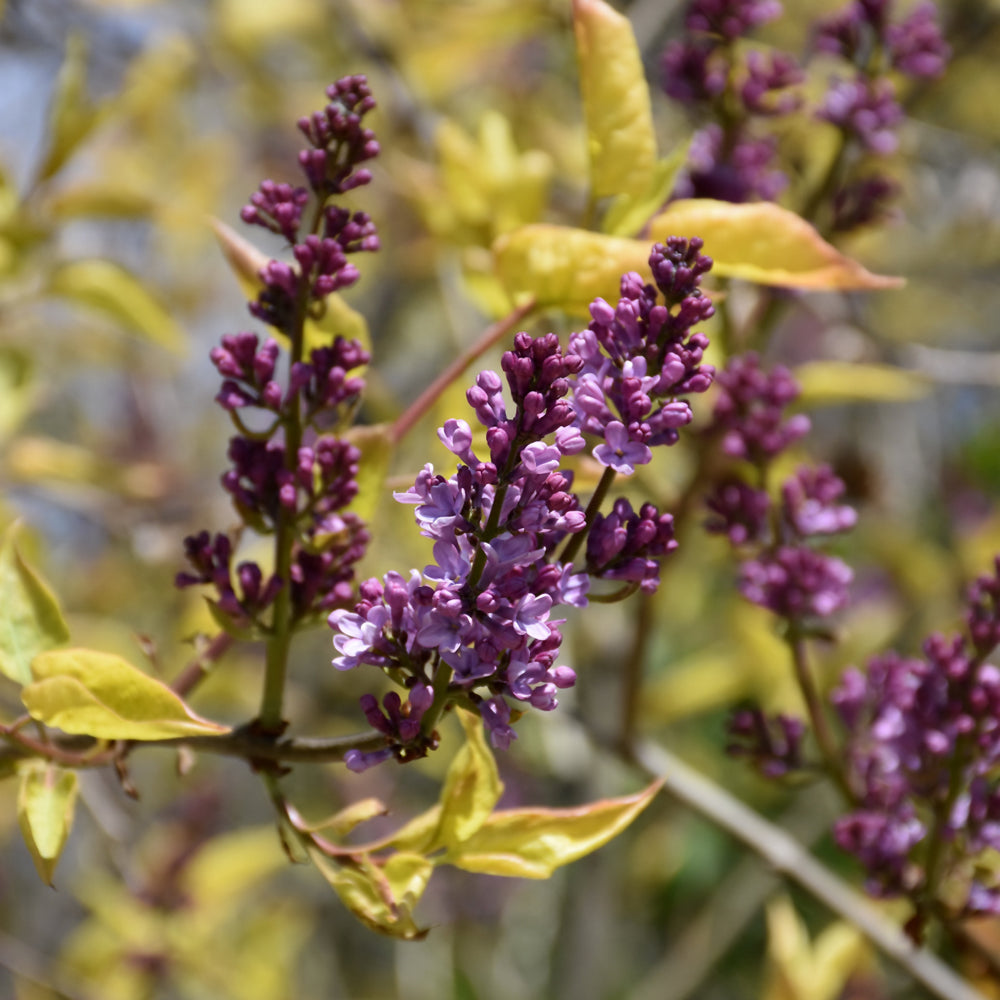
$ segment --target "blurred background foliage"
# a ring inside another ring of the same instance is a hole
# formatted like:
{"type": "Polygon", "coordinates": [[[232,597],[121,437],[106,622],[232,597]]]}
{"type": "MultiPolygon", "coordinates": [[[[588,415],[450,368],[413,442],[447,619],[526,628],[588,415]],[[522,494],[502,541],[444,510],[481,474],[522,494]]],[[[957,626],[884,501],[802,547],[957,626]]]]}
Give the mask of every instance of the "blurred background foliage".
{"type": "MultiPolygon", "coordinates": [[[[530,221],[582,223],[586,164],[569,0],[5,0],[0,37],[0,520],[25,519],[24,544],[60,593],[76,643],[146,659],[152,671],[173,677],[212,626],[199,596],[173,589],[184,534],[233,521],[219,488],[229,424],[212,403],[215,374],[206,356],[221,334],[253,326],[208,225],[211,215],[232,224],[261,177],[292,181],[293,123],[338,75],[365,72],[381,105],[372,122],[384,150],[356,203],[377,221],[383,244],[348,297],[372,329],[374,357],[363,421],[388,422],[508,304],[490,269],[494,238],[530,221]]],[[[312,874],[287,867],[257,782],[237,761],[185,760],[155,749],[133,756],[134,803],[106,773],[81,773],[81,809],[52,893],[42,890],[16,828],[13,782],[0,784],[0,994],[21,1000],[391,998],[406,1000],[670,998],[810,1000],[921,996],[877,961],[851,928],[832,923],[814,902],[783,891],[759,864],[702,821],[661,796],[633,828],[600,852],[537,884],[444,870],[421,905],[426,941],[396,944],[360,928],[312,874]]],[[[862,516],[841,554],[857,568],[856,599],[822,658],[825,681],[889,643],[910,650],[929,629],[954,627],[963,582],[1000,551],[1000,350],[996,350],[1000,292],[1000,5],[990,0],[944,0],[941,14],[956,55],[946,77],[911,94],[894,170],[905,191],[895,219],[842,244],[875,272],[906,277],[903,291],[794,296],[763,352],[800,371],[815,430],[804,446],[843,475],[862,516]],[[897,366],[921,377],[859,382],[849,365],[862,361],[897,366]]],[[[571,804],[620,790],[622,767],[595,747],[623,724],[627,658],[642,657],[639,726],[810,843],[840,872],[857,875],[825,839],[835,805],[817,788],[795,796],[763,782],[722,754],[725,711],[747,697],[773,710],[799,707],[784,649],[765,612],[738,601],[726,545],[700,532],[701,511],[690,509],[659,594],[639,612],[628,605],[594,606],[567,627],[568,658],[582,679],[563,711],[523,721],[518,743],[500,759],[508,803],[571,804]],[[633,649],[637,612],[647,616],[645,648],[633,649]]],[[[353,776],[340,767],[299,768],[292,794],[317,816],[373,793],[404,818],[433,802],[448,752],[414,765],[353,776]]],[[[297,645],[287,707],[298,732],[320,735],[355,731],[369,678],[330,670],[330,636],[324,629],[297,645]]],[[[693,126],[658,90],[659,52],[680,29],[681,5],[670,0],[618,3],[631,18],[646,61],[662,156],[684,147],[693,126]]],[[[261,663],[256,648],[240,646],[198,691],[196,706],[236,723],[255,713],[261,663]]],[[[429,553],[385,487],[363,575],[423,565],[429,553]]],[[[426,461],[449,461],[432,428],[464,410],[462,379],[411,433],[393,458],[387,485],[399,487],[426,461]]],[[[812,18],[839,6],[827,0],[785,0],[785,16],[761,30],[760,41],[802,51],[812,18]]],[[[641,474],[640,488],[671,509],[693,461],[683,444],[641,474]]],[[[824,144],[818,126],[803,119],[786,127],[781,147],[805,181],[824,144]]],[[[734,315],[753,308],[753,290],[735,284],[728,294],[734,315]]],[[[20,713],[15,689],[0,690],[7,719],[20,713]]],[[[573,321],[553,313],[538,324],[565,333],[573,321]]],[[[1000,925],[985,923],[975,932],[1000,943],[1000,925]]]]}

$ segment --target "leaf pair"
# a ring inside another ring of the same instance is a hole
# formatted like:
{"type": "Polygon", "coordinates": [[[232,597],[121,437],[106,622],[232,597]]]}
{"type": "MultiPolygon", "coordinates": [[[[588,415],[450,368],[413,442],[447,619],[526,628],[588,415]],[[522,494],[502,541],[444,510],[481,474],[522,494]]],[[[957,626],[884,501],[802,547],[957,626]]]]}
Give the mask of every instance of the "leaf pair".
{"type": "MultiPolygon", "coordinates": [[[[342,900],[366,925],[389,935],[410,939],[424,935],[414,920],[412,911],[437,864],[448,864],[471,872],[538,879],[550,878],[555,869],[591,853],[625,829],[642,812],[662,785],[657,781],[639,793],[568,809],[526,808],[494,811],[503,789],[494,758],[484,738],[482,722],[476,713],[458,711],[467,739],[449,767],[439,803],[384,840],[349,848],[337,848],[325,855],[314,848],[309,854],[342,900]],[[390,848],[394,853],[380,860],[375,855],[390,848]]],[[[385,811],[378,802],[366,799],[347,819],[343,813],[328,823],[343,833],[348,826],[385,811]]]]}

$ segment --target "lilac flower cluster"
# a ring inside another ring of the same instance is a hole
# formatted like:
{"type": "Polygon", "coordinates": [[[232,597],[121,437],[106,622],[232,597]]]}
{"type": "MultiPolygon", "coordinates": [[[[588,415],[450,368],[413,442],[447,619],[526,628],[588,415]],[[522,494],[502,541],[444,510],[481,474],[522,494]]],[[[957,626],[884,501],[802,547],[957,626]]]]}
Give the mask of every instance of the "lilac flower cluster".
{"type": "Polygon", "coordinates": [[[675,192],[679,197],[706,197],[735,202],[776,198],[788,183],[785,174],[774,167],[777,145],[775,137],[762,132],[758,120],[791,113],[802,103],[792,89],[804,78],[794,58],[784,53],[763,54],[755,51],[741,61],[733,44],[760,25],[781,15],[781,5],[775,0],[692,0],[685,19],[688,37],[670,44],[662,55],[662,85],[667,95],[691,108],[699,121],[710,120],[693,137],[686,173],[675,192]]]}
{"type": "Polygon", "coordinates": [[[987,661],[1000,635],[1000,557],[992,575],[982,577],[970,588],[965,616],[966,634],[928,637],[921,658],[904,658],[892,651],[871,660],[865,672],[849,668],[830,697],[847,731],[845,758],[856,807],[835,825],[837,844],[858,857],[867,871],[870,890],[879,895],[935,896],[946,879],[961,886],[962,897],[954,887],[946,893],[962,915],[1000,912],[1000,882],[986,867],[974,864],[977,854],[1000,847],[1000,670],[987,661]]]}
{"type": "Polygon", "coordinates": [[[727,727],[730,742],[725,749],[731,756],[746,757],[764,777],[779,778],[805,767],[803,744],[807,728],[801,719],[782,714],[769,718],[757,707],[753,706],[736,711],[730,718],[727,727]]]}
{"type": "MultiPolygon", "coordinates": [[[[686,172],[674,194],[680,197],[706,197],[735,202],[776,199],[788,183],[785,173],[777,166],[778,136],[764,128],[765,121],[794,113],[803,103],[795,88],[805,77],[798,61],[790,53],[750,51],[744,55],[737,43],[752,30],[782,13],[776,0],[691,0],[685,20],[687,37],[669,44],[662,57],[663,88],[668,96],[692,109],[700,126],[692,140],[686,172]]],[[[899,189],[896,182],[864,160],[888,156],[898,147],[897,130],[904,117],[891,72],[912,79],[936,77],[942,73],[950,52],[938,28],[934,3],[920,2],[904,20],[893,23],[890,0],[852,0],[844,10],[817,23],[812,51],[832,54],[847,63],[847,72],[833,76],[815,116],[840,128],[846,148],[835,164],[836,175],[817,192],[824,204],[809,204],[809,212],[828,206],[833,229],[841,232],[880,220],[899,189]]]]}
{"type": "MultiPolygon", "coordinates": [[[[838,503],[846,488],[827,466],[816,468],[802,467],[783,483],[779,501],[773,502],[765,489],[750,484],[739,470],[734,470],[719,481],[705,502],[711,514],[705,525],[708,532],[726,535],[734,546],[756,552],[741,567],[740,590],[744,597],[781,617],[796,622],[827,617],[845,604],[852,573],[847,564],[812,547],[812,540],[850,530],[857,518],[853,508],[838,503]]],[[[746,461],[762,484],[770,462],[810,429],[806,415],[785,416],[785,409],[798,395],[798,386],[788,371],[779,366],[765,373],[756,355],[735,356],[717,377],[718,393],[711,432],[720,438],[723,454],[746,461]]]]}
{"type": "Polygon", "coordinates": [[[522,708],[555,709],[559,691],[575,684],[574,670],[557,662],[562,639],[556,610],[560,605],[586,606],[591,577],[624,581],[631,587],[656,588],[660,560],[675,547],[671,517],[646,503],[636,513],[627,500],[618,499],[606,516],[593,501],[585,512],[572,488],[573,473],[562,468],[565,459],[586,448],[585,433],[600,436],[593,455],[606,468],[598,499],[618,472],[629,474],[636,463],[648,462],[652,445],[673,443],[691,411],[678,395],[704,391],[712,380],[712,369],[700,364],[707,340],[689,328],[712,312],[698,285],[712,262],[700,255],[701,241],[673,239],[655,246],[649,261],[656,285],[645,285],[636,273],[624,275],[618,307],[596,299],[589,329],[571,336],[565,352],[554,334],[536,337],[520,332],[501,360],[502,373],[481,371],[466,396],[486,434],[482,445],[465,419],[449,419],[437,433],[460,463],[449,478],[426,465],[411,488],[395,495],[399,502],[412,504],[421,533],[433,541],[434,563],[406,578],[394,572],[362,584],[357,607],[331,613],[337,669],[348,670],[365,663],[380,668],[407,690],[407,702],[384,700],[385,713],[370,695],[362,704],[370,723],[387,737],[387,746],[372,753],[352,750],[345,762],[359,772],[390,757],[403,761],[422,756],[436,745],[434,726],[446,704],[457,701],[478,709],[495,747],[507,747],[516,736],[512,725],[522,708]],[[586,536],[585,567],[576,570],[572,560],[586,536]]]}
{"type": "Polygon", "coordinates": [[[301,187],[265,180],[241,213],[244,221],[282,235],[289,243],[294,263],[271,259],[259,273],[262,289],[249,308],[252,314],[272,326],[290,342],[291,356],[281,372],[278,340],[245,332],[225,336],[210,357],[223,379],[216,401],[228,412],[238,432],[229,445],[230,468],[221,479],[244,525],[260,533],[288,536],[286,564],[266,578],[257,563],[245,561],[231,569],[234,538],[203,532],[186,540],[185,551],[193,571],[177,574],[178,587],[209,583],[217,593],[212,605],[223,626],[233,629],[268,629],[262,616],[282,592],[288,593],[291,627],[348,602],[354,597],[354,565],[364,553],[369,537],[360,519],[346,509],[357,493],[358,449],[326,429],[341,427],[352,417],[364,385],[358,371],[370,360],[360,343],[337,336],[330,344],[306,348],[306,322],[323,314],[328,295],[355,282],[360,274],[348,256],[378,249],[378,238],[370,218],[331,203],[332,198],[370,181],[370,171],[358,165],[378,154],[378,143],[361,120],[375,105],[363,76],[346,77],[327,89],[328,106],[298,124],[312,146],[298,157],[308,186],[301,187]]]}
{"type": "MultiPolygon", "coordinates": [[[[936,77],[942,73],[950,53],[937,25],[934,3],[921,3],[904,20],[892,24],[892,0],[851,0],[845,9],[818,23],[814,43],[816,51],[832,54],[846,61],[851,67],[851,77],[834,76],[816,116],[839,127],[845,140],[858,150],[876,159],[893,153],[899,144],[896,131],[904,117],[889,70],[913,79],[936,77]]],[[[852,169],[833,192],[833,229],[843,231],[879,220],[886,214],[886,207],[898,190],[896,183],[876,168],[852,169]]]]}

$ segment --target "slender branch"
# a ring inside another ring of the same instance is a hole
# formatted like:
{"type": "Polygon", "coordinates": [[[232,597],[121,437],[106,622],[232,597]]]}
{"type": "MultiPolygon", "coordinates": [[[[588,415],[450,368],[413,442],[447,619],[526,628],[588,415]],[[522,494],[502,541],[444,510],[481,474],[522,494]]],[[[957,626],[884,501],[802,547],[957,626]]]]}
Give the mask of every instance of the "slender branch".
{"type": "Polygon", "coordinates": [[[883,917],[872,904],[855,892],[817,860],[796,840],[665,749],[646,743],[637,748],[635,760],[648,775],[662,778],[667,792],[733,836],[763,858],[779,873],[805,890],[832,912],[857,928],[888,958],[940,1000],[985,1000],[984,996],[957,973],[926,949],[916,947],[900,928],[883,917]]]}
{"type": "Polygon", "coordinates": [[[565,563],[571,563],[580,549],[601,506],[616,476],[616,470],[609,466],[605,468],[601,478],[589,502],[585,512],[585,524],[582,530],[571,536],[559,559],[565,563]]]}
{"type": "Polygon", "coordinates": [[[390,438],[393,443],[398,443],[429,410],[441,395],[467,367],[505,336],[534,310],[536,303],[532,300],[519,306],[489,327],[475,343],[457,357],[406,410],[391,427],[390,438]]]}
{"type": "MultiPolygon", "coordinates": [[[[351,736],[329,738],[287,737],[275,739],[248,726],[217,736],[195,736],[143,741],[131,741],[128,748],[133,752],[144,747],[174,749],[185,747],[194,751],[244,759],[251,762],[262,761],[285,763],[326,763],[341,762],[350,749],[369,751],[386,746],[386,737],[372,730],[351,736]]],[[[106,765],[116,754],[115,747],[94,754],[99,742],[90,737],[81,736],[62,737],[47,744],[15,734],[2,733],[12,744],[0,749],[0,762],[38,757],[76,768],[93,768],[106,765]]]]}
{"type": "Polygon", "coordinates": [[[229,649],[235,641],[231,635],[225,632],[221,632],[212,639],[183,669],[170,685],[172,690],[181,697],[185,697],[203,681],[209,674],[209,666],[219,660],[229,649]]]}

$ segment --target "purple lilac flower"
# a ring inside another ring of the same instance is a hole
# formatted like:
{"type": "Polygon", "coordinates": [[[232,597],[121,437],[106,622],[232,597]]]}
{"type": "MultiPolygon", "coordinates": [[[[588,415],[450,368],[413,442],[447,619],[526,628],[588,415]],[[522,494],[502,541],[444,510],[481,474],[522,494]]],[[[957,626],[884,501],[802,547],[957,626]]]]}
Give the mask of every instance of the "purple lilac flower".
{"type": "Polygon", "coordinates": [[[853,80],[832,79],[823,104],[817,116],[835,125],[854,138],[866,149],[878,155],[886,155],[895,151],[898,145],[896,129],[905,116],[895,96],[895,88],[890,80],[883,78],[871,80],[860,77],[853,80]]]}
{"type": "Polygon", "coordinates": [[[244,525],[266,535],[291,527],[293,534],[287,577],[264,580],[259,566],[245,562],[230,571],[232,542],[210,541],[206,531],[185,541],[186,555],[196,572],[178,574],[178,586],[210,583],[219,592],[215,607],[236,628],[255,621],[285,587],[294,625],[349,602],[353,596],[354,567],[370,540],[361,520],[346,509],[356,494],[359,450],[326,430],[344,424],[353,413],[364,385],[358,371],[370,360],[360,343],[339,337],[305,355],[301,343],[306,316],[324,308],[326,295],[357,280],[358,272],[348,255],[378,249],[378,237],[369,216],[330,203],[330,198],[370,180],[370,173],[357,165],[378,153],[377,142],[360,120],[375,105],[363,77],[346,77],[327,90],[330,105],[299,124],[313,147],[299,158],[308,183],[304,188],[265,180],[242,212],[243,220],[286,237],[295,263],[272,260],[260,271],[263,287],[250,312],[292,339],[293,358],[283,379],[277,376],[278,342],[247,332],[225,336],[210,357],[224,380],[216,399],[240,431],[229,443],[230,468],[221,479],[244,525]],[[244,423],[244,414],[261,413],[267,429],[252,434],[244,423]],[[302,235],[304,213],[313,199],[314,232],[302,235]],[[294,449],[289,449],[286,428],[295,426],[294,449]]]}
{"type": "Polygon", "coordinates": [[[775,52],[766,57],[762,52],[751,51],[746,58],[746,76],[740,88],[740,97],[746,110],[754,115],[770,117],[789,114],[801,107],[802,99],[798,93],[790,92],[789,88],[801,83],[804,79],[804,74],[794,57],[787,53],[775,52]]]}
{"type": "Polygon", "coordinates": [[[833,229],[838,232],[847,232],[867,225],[871,225],[892,217],[891,204],[899,195],[901,188],[899,184],[890,178],[876,173],[848,181],[835,192],[833,199],[833,229]]]}
{"type": "Polygon", "coordinates": [[[741,132],[728,142],[721,125],[711,124],[696,132],[692,139],[687,166],[675,189],[678,198],[710,198],[738,203],[756,200],[774,200],[787,185],[788,180],[783,171],[774,168],[777,146],[774,136],[755,137],[741,132]]]}
{"type": "Polygon", "coordinates": [[[662,514],[651,504],[644,504],[636,514],[626,498],[618,498],[610,514],[596,516],[587,541],[587,570],[593,576],[639,584],[644,591],[654,591],[659,583],[659,566],[662,558],[678,547],[673,532],[673,517],[669,514],[662,514]]]}
{"type": "Polygon", "coordinates": [[[925,874],[916,848],[931,829],[947,846],[955,876],[963,874],[967,896],[962,908],[967,914],[996,912],[1000,898],[995,880],[985,881],[984,871],[965,862],[984,850],[1000,850],[1000,787],[996,778],[1000,752],[1000,669],[986,661],[1000,632],[1000,615],[994,597],[1000,590],[1000,562],[994,575],[981,577],[969,590],[966,618],[970,635],[933,635],[925,641],[921,658],[904,658],[893,652],[871,659],[865,672],[850,668],[830,698],[846,729],[848,777],[857,799],[856,809],[839,821],[834,832],[841,847],[857,855],[867,870],[872,891],[884,896],[911,893],[922,886],[925,874]]]}
{"type": "Polygon", "coordinates": [[[889,25],[886,31],[886,43],[894,68],[906,75],[917,78],[932,78],[942,74],[950,56],[950,48],[943,40],[937,20],[937,9],[933,2],[924,2],[917,5],[905,20],[895,25],[889,25]]]}
{"type": "Polygon", "coordinates": [[[726,455],[755,462],[768,461],[808,432],[810,425],[808,417],[799,413],[785,420],[784,410],[799,395],[799,387],[787,369],[778,365],[767,374],[761,367],[757,355],[751,352],[741,356],[734,356],[715,379],[719,389],[713,416],[715,428],[723,434],[722,449],[726,455]]]}
{"type": "Polygon", "coordinates": [[[655,244],[649,263],[656,286],[647,284],[633,271],[622,277],[620,300],[614,309],[603,298],[592,302],[589,328],[570,337],[569,349],[583,360],[572,392],[578,430],[604,439],[592,452],[598,463],[629,475],[636,465],[650,462],[652,446],[673,444],[678,438],[678,429],[691,421],[690,403],[677,397],[705,391],[713,380],[714,368],[701,363],[708,341],[704,334],[690,332],[692,327],[713,315],[715,309],[699,287],[703,275],[711,268],[711,259],[700,254],[702,240],[671,237],[666,244],[655,244]]]}
{"type": "Polygon", "coordinates": [[[705,521],[705,530],[712,534],[725,534],[732,545],[736,547],[763,542],[766,537],[771,506],[770,498],[766,491],[755,489],[738,477],[722,479],[706,499],[706,505],[713,515],[705,521]]]}
{"type": "Polygon", "coordinates": [[[782,11],[782,5],[776,0],[693,0],[686,15],[685,24],[687,30],[717,35],[728,41],[746,35],[750,30],[778,17],[782,11]]]}
{"type": "Polygon", "coordinates": [[[746,757],[763,776],[771,778],[781,777],[804,767],[803,748],[806,726],[801,719],[782,714],[768,717],[757,706],[738,710],[730,717],[727,728],[730,741],[725,751],[733,756],[746,757]]]}
{"type": "Polygon", "coordinates": [[[829,466],[822,465],[816,468],[803,467],[786,480],[782,488],[783,513],[787,521],[797,534],[803,538],[818,535],[830,535],[850,530],[856,524],[857,514],[852,506],[835,504],[845,493],[846,488],[842,480],[833,473],[829,466]]]}
{"type": "MultiPolygon", "coordinates": [[[[330,616],[338,669],[350,669],[362,663],[403,669],[420,683],[432,685],[441,669],[450,670],[452,688],[477,702],[495,746],[506,746],[514,736],[508,699],[549,711],[557,705],[556,690],[573,685],[574,672],[555,663],[562,638],[553,610],[561,603],[585,603],[586,577],[556,560],[555,549],[568,535],[585,527],[584,515],[559,462],[583,446],[568,397],[571,379],[584,363],[573,351],[564,354],[555,335],[534,338],[522,332],[500,362],[514,406],[510,412],[502,392],[503,380],[496,372],[481,372],[467,398],[486,430],[487,458],[475,455],[471,428],[464,420],[449,420],[439,431],[440,440],[461,460],[455,474],[448,479],[426,466],[409,490],[396,494],[397,501],[412,504],[421,533],[434,540],[434,563],[405,580],[395,573],[365,584],[354,612],[336,611],[330,616]]],[[[398,730],[393,743],[396,759],[408,759],[422,750],[434,734],[398,730]]]]}

